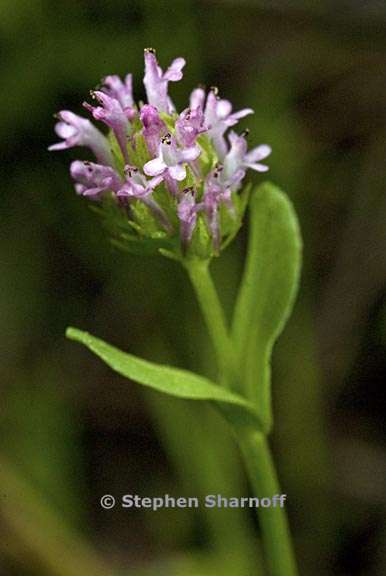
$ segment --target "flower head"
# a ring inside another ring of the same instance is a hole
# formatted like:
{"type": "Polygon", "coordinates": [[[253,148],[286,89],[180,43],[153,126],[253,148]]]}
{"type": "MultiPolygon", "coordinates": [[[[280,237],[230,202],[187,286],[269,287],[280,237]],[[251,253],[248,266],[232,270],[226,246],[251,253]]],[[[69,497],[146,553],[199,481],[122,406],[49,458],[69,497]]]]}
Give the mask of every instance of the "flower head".
{"type": "Polygon", "coordinates": [[[83,104],[95,120],[100,121],[109,128],[108,138],[88,120],[68,111],[61,111],[55,130],[63,141],[51,146],[50,150],[60,150],[80,145],[89,147],[95,155],[96,162],[73,161],[70,170],[77,193],[99,202],[103,211],[107,195],[122,215],[119,226],[122,233],[122,221],[127,223],[126,242],[147,238],[157,246],[161,240],[173,254],[179,257],[209,258],[214,254],[218,254],[227,238],[232,237],[240,225],[243,207],[238,194],[248,170],[264,172],[269,168],[261,162],[272,152],[268,145],[261,145],[249,150],[245,133],[239,134],[232,130],[227,136],[227,130],[253,111],[249,107],[233,113],[231,102],[218,97],[217,89],[210,89],[207,95],[201,87],[192,91],[188,107],[178,114],[168,93],[169,82],[180,81],[185,63],[184,58],[176,58],[164,73],[159,65],[154,50],[148,48],[145,52],[145,71],[144,82],[148,103],[135,104],[132,87],[132,77],[129,73],[123,80],[115,74],[104,78],[101,88],[91,93],[98,105],[83,104]]]}

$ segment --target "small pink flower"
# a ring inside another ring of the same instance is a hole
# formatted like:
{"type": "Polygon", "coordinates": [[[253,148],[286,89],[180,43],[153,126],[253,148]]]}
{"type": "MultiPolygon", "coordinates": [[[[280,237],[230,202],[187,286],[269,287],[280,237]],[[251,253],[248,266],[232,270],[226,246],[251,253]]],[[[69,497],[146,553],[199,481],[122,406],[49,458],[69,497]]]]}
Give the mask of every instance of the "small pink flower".
{"type": "Polygon", "coordinates": [[[116,137],[124,158],[127,163],[128,161],[127,144],[127,137],[129,130],[129,121],[119,101],[115,98],[110,96],[102,91],[93,91],[92,94],[101,106],[94,107],[85,101],[83,105],[86,109],[91,112],[94,118],[102,121],[112,129],[116,137]]]}
{"type": "Polygon", "coordinates": [[[125,171],[126,181],[117,193],[117,196],[121,198],[141,200],[152,212],[168,232],[172,232],[172,226],[166,214],[152,196],[154,189],[162,182],[163,178],[162,176],[156,176],[148,181],[146,178],[136,167],[126,166],[125,171]]]}
{"type": "Polygon", "coordinates": [[[204,110],[205,92],[202,88],[197,88],[192,93],[190,99],[190,104],[192,108],[200,107],[204,112],[205,125],[208,127],[208,135],[212,140],[220,160],[224,158],[227,151],[227,145],[224,138],[224,134],[228,128],[235,125],[242,118],[254,112],[251,108],[245,108],[237,112],[232,112],[232,104],[227,100],[218,98],[216,89],[210,90],[206,100],[206,105],[204,110]]]}
{"type": "Polygon", "coordinates": [[[124,81],[117,75],[110,75],[104,78],[103,83],[102,91],[109,96],[118,100],[128,119],[132,120],[136,113],[135,105],[133,97],[132,80],[132,74],[127,74],[124,81]]]}
{"type": "Polygon", "coordinates": [[[78,194],[90,197],[94,199],[98,199],[104,193],[108,191],[117,192],[122,185],[122,180],[115,170],[109,166],[102,165],[86,161],[81,161],[77,160],[71,163],[70,171],[71,175],[76,182],[75,187],[78,194]]]}
{"type": "Polygon", "coordinates": [[[141,108],[140,115],[140,119],[143,125],[143,128],[142,132],[149,152],[153,157],[157,155],[160,141],[162,136],[166,135],[167,129],[165,124],[161,119],[157,110],[154,106],[147,104],[141,108]]]}
{"type": "Polygon", "coordinates": [[[185,165],[187,162],[191,162],[197,159],[201,151],[198,145],[194,145],[189,147],[183,148],[178,147],[174,138],[169,133],[163,137],[159,146],[158,155],[155,159],[151,160],[144,165],[144,171],[146,175],[153,176],[160,175],[166,172],[173,180],[180,181],[184,180],[186,177],[186,169],[185,165]]]}
{"type": "Polygon", "coordinates": [[[154,50],[149,48],[145,50],[145,68],[144,83],[146,91],[148,103],[157,108],[159,112],[163,112],[170,113],[174,111],[174,106],[168,95],[168,82],[171,81],[175,82],[181,80],[183,76],[182,70],[186,63],[183,58],[176,58],[164,73],[158,64],[154,50]]]}
{"type": "Polygon", "coordinates": [[[61,150],[70,148],[76,146],[85,146],[90,148],[98,161],[104,164],[113,164],[113,159],[108,140],[89,120],[77,115],[70,111],[65,110],[58,113],[59,122],[55,126],[55,130],[58,136],[64,139],[63,141],[52,145],[47,149],[52,150],[61,150]]]}
{"type": "Polygon", "coordinates": [[[191,240],[197,219],[197,214],[201,208],[201,205],[196,203],[193,189],[185,189],[183,192],[179,200],[177,210],[177,214],[180,221],[180,228],[182,245],[186,248],[191,240]]]}
{"type": "Polygon", "coordinates": [[[245,170],[249,168],[259,172],[266,172],[269,168],[264,164],[259,163],[271,154],[271,147],[265,144],[259,145],[248,152],[247,142],[244,136],[236,134],[233,130],[229,135],[230,148],[224,159],[223,163],[224,169],[222,175],[222,179],[229,180],[236,174],[238,170],[245,170]]]}
{"type": "Polygon", "coordinates": [[[204,115],[200,106],[196,108],[187,108],[180,114],[176,122],[176,133],[178,141],[182,146],[186,146],[188,147],[193,146],[198,136],[202,133],[206,132],[208,129],[204,122],[204,115]]]}

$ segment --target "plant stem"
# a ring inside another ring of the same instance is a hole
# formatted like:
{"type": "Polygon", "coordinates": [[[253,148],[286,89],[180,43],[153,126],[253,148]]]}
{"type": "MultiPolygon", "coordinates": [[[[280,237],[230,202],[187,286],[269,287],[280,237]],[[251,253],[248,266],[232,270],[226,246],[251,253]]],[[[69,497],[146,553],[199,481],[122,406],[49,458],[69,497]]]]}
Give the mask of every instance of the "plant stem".
{"type": "MultiPolygon", "coordinates": [[[[286,514],[284,508],[280,507],[280,500],[273,506],[259,508],[259,519],[266,556],[271,576],[297,576],[298,572],[292,546],[286,514]]],[[[245,429],[237,432],[238,439],[250,482],[255,495],[260,498],[280,495],[280,489],[267,438],[255,430],[245,429]]]]}
{"type": "Polygon", "coordinates": [[[216,289],[209,271],[209,265],[207,261],[186,261],[185,265],[196,294],[215,351],[218,367],[220,374],[220,380],[223,385],[230,386],[235,372],[234,366],[235,366],[234,358],[235,354],[234,347],[230,337],[224,313],[216,289]]]}
{"type": "MultiPolygon", "coordinates": [[[[229,386],[236,382],[236,373],[235,348],[227,327],[223,310],[206,261],[187,261],[185,265],[194,288],[215,350],[221,377],[220,383],[229,386]]],[[[266,558],[271,576],[298,576],[285,509],[281,507],[279,498],[274,506],[266,507],[259,507],[258,512],[266,558]]],[[[275,468],[266,436],[259,431],[248,428],[240,428],[235,430],[246,468],[254,493],[258,498],[280,496],[280,489],[275,468]]]]}

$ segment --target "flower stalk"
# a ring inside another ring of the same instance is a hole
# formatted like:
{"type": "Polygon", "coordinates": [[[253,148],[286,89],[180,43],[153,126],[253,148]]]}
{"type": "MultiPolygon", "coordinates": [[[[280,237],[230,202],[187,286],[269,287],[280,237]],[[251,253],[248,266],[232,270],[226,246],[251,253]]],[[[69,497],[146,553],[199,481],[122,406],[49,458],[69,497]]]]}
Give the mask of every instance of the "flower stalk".
{"type": "Polygon", "coordinates": [[[219,381],[224,385],[228,387],[232,387],[232,381],[235,375],[235,359],[234,348],[229,333],[224,312],[219,299],[218,294],[209,270],[209,262],[202,260],[194,260],[192,261],[185,261],[185,266],[194,289],[215,351],[219,373],[219,381]]]}

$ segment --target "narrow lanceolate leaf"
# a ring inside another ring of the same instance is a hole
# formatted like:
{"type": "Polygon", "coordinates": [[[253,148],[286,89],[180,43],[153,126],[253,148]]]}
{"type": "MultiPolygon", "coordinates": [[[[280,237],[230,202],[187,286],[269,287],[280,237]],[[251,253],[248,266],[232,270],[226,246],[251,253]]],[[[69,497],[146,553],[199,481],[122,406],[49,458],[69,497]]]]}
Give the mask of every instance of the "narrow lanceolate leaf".
{"type": "Polygon", "coordinates": [[[251,196],[250,207],[250,226],[249,241],[245,269],[235,309],[232,333],[237,351],[240,375],[240,388],[253,403],[266,427],[271,426],[271,401],[270,364],[273,345],[283,328],[291,312],[298,286],[301,264],[301,238],[297,218],[291,203],[285,194],[272,184],[267,182],[258,187],[251,196]]]}
{"type": "Polygon", "coordinates": [[[242,397],[223,388],[206,378],[188,371],[169,366],[161,365],[145,360],[124,352],[89,334],[74,328],[68,328],[66,334],[69,339],[75,340],[83,344],[114,370],[123,376],[138,383],[163,393],[185,399],[207,401],[212,402],[234,426],[251,426],[261,428],[259,419],[252,405],[242,397]]]}

